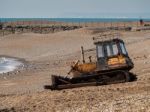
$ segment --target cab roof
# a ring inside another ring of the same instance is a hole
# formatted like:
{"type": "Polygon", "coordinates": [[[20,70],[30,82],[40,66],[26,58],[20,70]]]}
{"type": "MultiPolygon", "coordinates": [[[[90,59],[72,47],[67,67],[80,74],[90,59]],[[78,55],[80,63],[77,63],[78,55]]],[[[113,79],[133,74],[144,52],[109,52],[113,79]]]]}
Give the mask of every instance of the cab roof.
{"type": "Polygon", "coordinates": [[[122,39],[116,38],[112,39],[110,39],[97,41],[94,41],[94,44],[102,44],[106,43],[119,42],[123,42],[124,43],[122,39]]]}
{"type": "Polygon", "coordinates": [[[123,42],[124,43],[122,39],[120,39],[121,35],[122,34],[116,33],[108,33],[104,34],[100,34],[99,36],[96,37],[93,37],[94,43],[95,44],[109,43],[114,42],[123,42]]]}

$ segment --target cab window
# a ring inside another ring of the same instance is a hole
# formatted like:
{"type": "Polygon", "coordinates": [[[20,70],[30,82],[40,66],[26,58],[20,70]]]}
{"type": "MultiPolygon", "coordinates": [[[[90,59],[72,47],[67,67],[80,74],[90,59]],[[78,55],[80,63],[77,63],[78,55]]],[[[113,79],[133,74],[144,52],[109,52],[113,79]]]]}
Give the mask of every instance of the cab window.
{"type": "Polygon", "coordinates": [[[98,45],[97,47],[97,51],[98,55],[97,53],[98,57],[98,58],[103,57],[104,57],[103,45],[102,47],[102,45],[98,45]]]}
{"type": "Polygon", "coordinates": [[[107,44],[109,45],[106,45],[107,52],[107,56],[112,56],[113,54],[111,47],[111,45],[107,44]]]}
{"type": "Polygon", "coordinates": [[[116,44],[115,43],[112,45],[113,51],[113,55],[117,55],[118,53],[118,48],[116,44]]]}
{"type": "Polygon", "coordinates": [[[127,55],[127,52],[125,47],[123,43],[120,43],[121,50],[123,54],[127,55]]]}

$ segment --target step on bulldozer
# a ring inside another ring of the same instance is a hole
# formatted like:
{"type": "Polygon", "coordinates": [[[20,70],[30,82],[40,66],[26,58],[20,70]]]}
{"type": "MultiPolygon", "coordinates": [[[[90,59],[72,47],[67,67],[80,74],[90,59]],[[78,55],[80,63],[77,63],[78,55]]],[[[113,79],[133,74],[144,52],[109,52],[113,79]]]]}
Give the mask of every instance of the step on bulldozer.
{"type": "Polygon", "coordinates": [[[83,62],[81,63],[80,64],[78,60],[72,67],[71,65],[71,69],[68,74],[73,73],[73,77],[68,77],[68,75],[66,77],[54,75],[51,76],[52,84],[50,85],[45,85],[44,87],[45,89],[58,90],[72,88],[87,86],[92,86],[105,85],[119,83],[129,82],[131,79],[130,72],[129,72],[134,66],[134,65],[128,54],[127,50],[126,50],[124,41],[121,39],[113,35],[113,38],[108,35],[109,39],[104,36],[104,35],[100,37],[95,37],[93,38],[95,46],[96,46],[95,51],[96,49],[96,61],[92,62],[91,57],[89,57],[90,62],[86,63],[84,57],[85,52],[82,46],[81,48],[82,60],[83,62]]]}

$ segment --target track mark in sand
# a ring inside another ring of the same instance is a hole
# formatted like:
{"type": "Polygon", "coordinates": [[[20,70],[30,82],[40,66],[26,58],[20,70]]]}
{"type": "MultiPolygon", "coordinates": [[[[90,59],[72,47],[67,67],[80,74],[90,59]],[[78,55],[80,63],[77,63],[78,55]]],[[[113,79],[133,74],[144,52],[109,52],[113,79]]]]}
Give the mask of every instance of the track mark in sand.
{"type": "Polygon", "coordinates": [[[6,82],[1,82],[0,86],[4,86],[7,87],[12,86],[17,84],[18,83],[14,83],[9,81],[4,81],[6,82]]]}
{"type": "Polygon", "coordinates": [[[128,44],[132,44],[139,43],[143,41],[150,40],[150,37],[144,37],[146,38],[138,39],[134,38],[134,39],[125,40],[125,42],[128,46],[128,44]]]}

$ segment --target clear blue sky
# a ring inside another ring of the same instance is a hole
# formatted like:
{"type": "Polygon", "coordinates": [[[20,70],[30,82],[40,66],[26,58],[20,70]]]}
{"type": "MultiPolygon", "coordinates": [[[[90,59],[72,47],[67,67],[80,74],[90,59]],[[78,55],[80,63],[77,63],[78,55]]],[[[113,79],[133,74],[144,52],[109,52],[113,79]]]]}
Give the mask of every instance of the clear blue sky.
{"type": "Polygon", "coordinates": [[[51,18],[51,17],[55,18],[60,17],[105,17],[135,17],[150,18],[150,0],[0,0],[0,17],[17,17],[34,18],[38,17],[41,18],[46,17],[51,18]]]}

